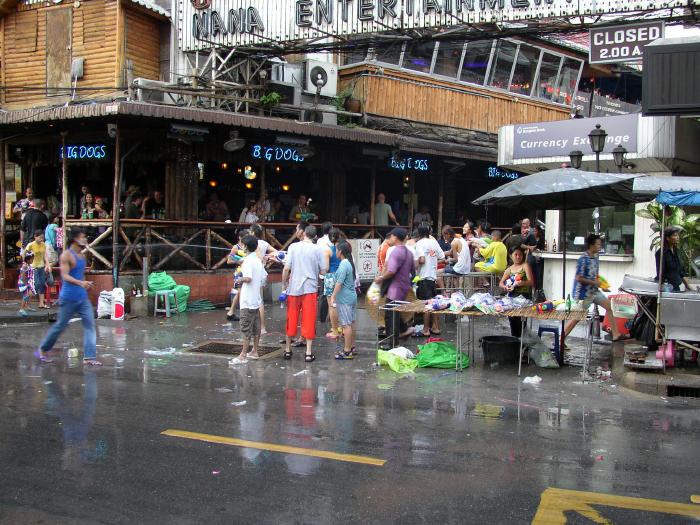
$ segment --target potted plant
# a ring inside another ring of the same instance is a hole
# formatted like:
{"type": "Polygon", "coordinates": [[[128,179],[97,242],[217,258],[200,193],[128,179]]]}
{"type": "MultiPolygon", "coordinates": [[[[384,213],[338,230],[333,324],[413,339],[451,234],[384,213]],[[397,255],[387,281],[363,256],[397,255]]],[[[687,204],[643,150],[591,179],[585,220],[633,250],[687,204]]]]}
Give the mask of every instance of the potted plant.
{"type": "Polygon", "coordinates": [[[282,99],[282,95],[278,93],[273,91],[264,95],[260,97],[260,101],[259,102],[261,107],[271,113],[272,108],[276,106],[280,103],[282,99]]]}

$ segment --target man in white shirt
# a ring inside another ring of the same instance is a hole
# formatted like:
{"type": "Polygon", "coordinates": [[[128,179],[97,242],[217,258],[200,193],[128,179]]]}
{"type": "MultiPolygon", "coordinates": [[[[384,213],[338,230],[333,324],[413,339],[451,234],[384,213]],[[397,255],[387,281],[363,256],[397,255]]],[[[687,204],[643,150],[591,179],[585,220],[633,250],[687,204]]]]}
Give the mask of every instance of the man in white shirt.
{"type": "Polygon", "coordinates": [[[262,296],[262,284],[267,275],[262,263],[257,254],[258,242],[256,236],[248,235],[242,240],[248,253],[241,264],[242,284],[240,291],[240,328],[244,338],[242,351],[238,358],[242,362],[251,359],[255,360],[259,359],[258,349],[261,330],[259,310],[263,303],[262,296]],[[253,342],[253,351],[248,353],[251,338],[253,342]]]}
{"type": "Polygon", "coordinates": [[[306,341],[306,349],[305,362],[311,362],[316,359],[312,351],[312,342],[315,337],[318,283],[319,275],[326,274],[325,260],[322,249],[312,242],[316,235],[316,227],[308,226],[304,229],[303,241],[290,245],[285,261],[282,279],[287,295],[286,346],[283,359],[292,359],[291,341],[297,334],[297,327],[301,313],[301,335],[306,341]]]}
{"type": "MultiPolygon", "coordinates": [[[[436,285],[438,261],[445,260],[445,254],[437,241],[430,236],[430,228],[427,224],[422,224],[417,228],[420,238],[416,244],[416,260],[419,280],[416,296],[421,300],[428,300],[434,298],[437,294],[437,289],[436,285]]],[[[439,335],[440,331],[437,325],[438,317],[425,312],[423,316],[424,322],[423,335],[428,337],[432,334],[439,335]]]]}

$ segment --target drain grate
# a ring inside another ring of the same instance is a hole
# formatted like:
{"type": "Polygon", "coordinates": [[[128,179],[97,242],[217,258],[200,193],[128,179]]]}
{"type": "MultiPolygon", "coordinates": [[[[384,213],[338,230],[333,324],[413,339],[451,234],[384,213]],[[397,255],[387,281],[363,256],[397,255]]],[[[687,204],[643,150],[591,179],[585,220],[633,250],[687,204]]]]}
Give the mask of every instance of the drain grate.
{"type": "MultiPolygon", "coordinates": [[[[207,341],[189,349],[190,352],[197,353],[215,354],[224,355],[238,355],[242,350],[242,343],[219,341],[207,341]]],[[[264,345],[259,345],[258,352],[262,360],[280,356],[283,349],[278,346],[264,345]]]]}
{"type": "Polygon", "coordinates": [[[669,385],[667,388],[667,397],[677,397],[696,398],[700,398],[700,388],[694,387],[684,387],[669,385]]]}

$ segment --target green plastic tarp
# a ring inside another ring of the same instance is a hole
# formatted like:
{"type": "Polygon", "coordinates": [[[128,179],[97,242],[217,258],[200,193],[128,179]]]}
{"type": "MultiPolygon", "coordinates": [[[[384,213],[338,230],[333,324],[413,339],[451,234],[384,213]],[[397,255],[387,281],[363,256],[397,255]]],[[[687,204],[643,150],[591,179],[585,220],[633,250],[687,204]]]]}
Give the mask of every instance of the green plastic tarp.
{"type": "Polygon", "coordinates": [[[403,374],[413,372],[418,365],[417,359],[405,359],[387,351],[379,350],[377,352],[377,360],[380,365],[385,365],[395,372],[403,374]]]}
{"type": "MultiPolygon", "coordinates": [[[[417,346],[420,351],[416,359],[418,367],[425,368],[429,367],[436,368],[452,369],[456,368],[457,350],[454,344],[446,341],[440,341],[417,346]]],[[[469,357],[463,353],[461,357],[461,363],[463,368],[469,367],[469,357]]]]}
{"type": "Polygon", "coordinates": [[[148,280],[148,286],[149,292],[172,290],[178,285],[173,278],[163,271],[164,272],[154,272],[149,275],[148,280]]]}
{"type": "Polygon", "coordinates": [[[185,285],[176,285],[174,288],[178,303],[178,312],[181,313],[185,312],[187,310],[188,302],[190,294],[190,287],[185,285]]]}

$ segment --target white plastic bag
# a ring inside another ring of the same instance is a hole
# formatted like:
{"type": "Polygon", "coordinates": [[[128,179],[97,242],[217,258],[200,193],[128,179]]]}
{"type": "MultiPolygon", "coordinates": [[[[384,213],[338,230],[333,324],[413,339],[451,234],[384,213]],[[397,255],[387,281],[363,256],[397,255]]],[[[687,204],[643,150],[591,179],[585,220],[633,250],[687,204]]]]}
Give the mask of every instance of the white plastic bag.
{"type": "Polygon", "coordinates": [[[402,346],[400,347],[396,347],[388,350],[388,352],[404,359],[414,359],[416,356],[408,349],[402,346]]]}
{"type": "Polygon", "coordinates": [[[373,282],[369,288],[367,292],[367,300],[373,305],[377,305],[381,298],[381,286],[377,283],[373,282]]]}
{"type": "Polygon", "coordinates": [[[97,318],[102,319],[110,318],[112,314],[112,291],[101,291],[98,298],[97,313],[97,318]]]}

